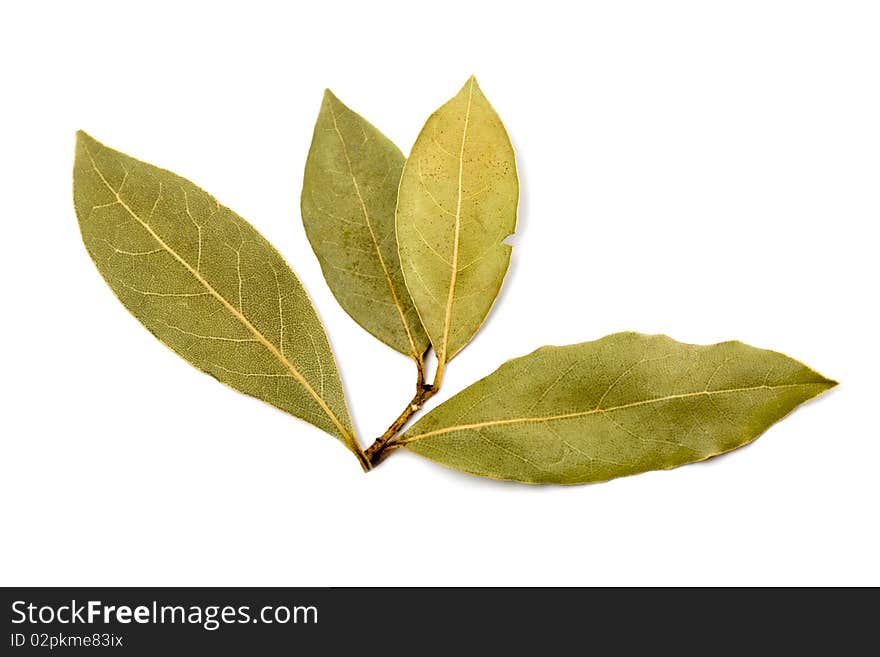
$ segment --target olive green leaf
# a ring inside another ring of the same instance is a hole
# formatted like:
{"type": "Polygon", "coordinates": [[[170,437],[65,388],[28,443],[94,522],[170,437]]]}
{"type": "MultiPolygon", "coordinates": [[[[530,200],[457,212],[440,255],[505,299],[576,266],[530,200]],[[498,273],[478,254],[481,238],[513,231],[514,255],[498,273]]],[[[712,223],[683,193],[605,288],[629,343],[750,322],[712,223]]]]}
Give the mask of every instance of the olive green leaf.
{"type": "Polygon", "coordinates": [[[331,290],[344,310],[361,326],[390,347],[419,361],[428,347],[428,340],[406,288],[401,270],[395,235],[394,216],[399,181],[405,158],[398,148],[377,129],[346,106],[327,89],[319,114],[306,164],[301,201],[302,218],[307,235],[331,290]]]}
{"type": "Polygon", "coordinates": [[[74,202],[85,246],[103,277],[123,304],[153,334],[190,363],[234,389],[267,402],[318,427],[339,439],[365,463],[351,424],[340,379],[328,339],[304,288],[277,251],[247,222],[186,179],[112,150],[80,131],[77,136],[74,172],[74,202]]]}
{"type": "Polygon", "coordinates": [[[405,280],[438,358],[437,383],[442,376],[444,367],[470,340],[484,321],[499,291],[509,264],[511,247],[502,241],[515,231],[518,195],[518,183],[513,149],[500,119],[472,76],[457,95],[430,117],[418,137],[404,168],[400,184],[396,217],[398,243],[405,280]]]}
{"type": "Polygon", "coordinates": [[[592,342],[560,347],[550,346],[509,362],[432,411],[405,433],[398,443],[421,455],[452,468],[487,477],[525,482],[570,484],[596,482],[656,469],[666,469],[709,458],[749,443],[800,404],[837,385],[801,363],[779,353],[758,349],[736,341],[704,346],[679,343],[667,337],[620,332],[592,342]]]}

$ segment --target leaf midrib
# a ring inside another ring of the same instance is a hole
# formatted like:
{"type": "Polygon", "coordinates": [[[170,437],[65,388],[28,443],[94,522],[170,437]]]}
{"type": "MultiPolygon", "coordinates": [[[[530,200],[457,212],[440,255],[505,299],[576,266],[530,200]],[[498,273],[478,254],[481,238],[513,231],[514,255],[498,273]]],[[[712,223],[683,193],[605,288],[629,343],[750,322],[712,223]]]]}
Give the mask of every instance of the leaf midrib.
{"type": "Polygon", "coordinates": [[[279,361],[284,365],[294,378],[318,404],[321,409],[328,417],[348,444],[359,449],[357,442],[321,397],[292,363],[250,322],[248,318],[219,293],[206,279],[156,233],[149,224],[145,221],[124,201],[119,193],[107,180],[98,167],[87,145],[83,144],[91,165],[102,182],[113,194],[117,201],[126,211],[133,218],[143,227],[158,244],[176,260],[215,298],[279,361]]]}
{"type": "Polygon", "coordinates": [[[417,349],[402,307],[396,292],[388,269],[381,252],[380,247],[372,226],[367,208],[358,184],[345,140],[338,126],[336,114],[331,100],[328,104],[335,131],[339,139],[348,168],[354,190],[359,202],[371,240],[382,269],[389,291],[410,345],[412,357],[418,361],[421,357],[417,349]]]}
{"type": "Polygon", "coordinates": [[[467,134],[472,103],[474,80],[472,77],[469,81],[468,99],[463,126],[462,137],[459,155],[457,202],[454,225],[453,251],[451,260],[449,288],[445,310],[443,335],[442,340],[442,349],[439,356],[438,371],[438,379],[442,373],[444,364],[448,359],[448,347],[452,310],[458,271],[458,264],[463,186],[463,174],[464,156],[467,134]]]}
{"type": "Polygon", "coordinates": [[[434,436],[459,431],[482,429],[487,427],[544,422],[577,418],[623,410],[630,408],[673,400],[704,396],[711,397],[715,395],[762,390],[771,390],[816,385],[823,385],[822,382],[810,382],[806,383],[782,384],[772,386],[764,385],[700,391],[670,395],[643,400],[606,408],[597,407],[591,410],[557,415],[513,418],[458,425],[430,431],[412,436],[404,437],[397,444],[405,445],[415,441],[434,436]]]}

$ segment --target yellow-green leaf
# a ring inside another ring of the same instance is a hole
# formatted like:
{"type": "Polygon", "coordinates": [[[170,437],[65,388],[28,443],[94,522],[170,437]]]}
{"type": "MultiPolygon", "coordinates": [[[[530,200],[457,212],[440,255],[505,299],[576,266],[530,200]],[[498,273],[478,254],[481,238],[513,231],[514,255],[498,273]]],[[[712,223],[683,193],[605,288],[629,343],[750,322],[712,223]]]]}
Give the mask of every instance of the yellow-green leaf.
{"type": "Polygon", "coordinates": [[[758,349],[736,341],[703,346],[680,343],[666,337],[621,332],[596,341],[561,347],[545,347],[509,362],[430,412],[400,439],[410,450],[447,466],[482,476],[532,483],[570,484],[596,482],[656,469],[666,469],[709,458],[747,444],[802,403],[837,385],[805,365],[780,353],[758,349]]]}
{"type": "Polygon", "coordinates": [[[428,340],[406,288],[401,270],[395,235],[394,216],[399,181],[405,158],[400,150],[376,128],[346,106],[327,89],[318,117],[306,165],[301,201],[302,218],[307,235],[331,290],[342,307],[355,321],[385,344],[419,361],[427,348],[428,340]]]}
{"type": "Polygon", "coordinates": [[[97,268],[125,307],[160,340],[196,367],[238,391],[259,398],[326,431],[346,444],[363,461],[348,413],[341,382],[327,336],[302,285],[277,251],[246,221],[188,180],[115,151],[81,132],[77,136],[74,172],[74,201],[84,243],[97,268]]]}
{"type": "Polygon", "coordinates": [[[457,94],[430,117],[421,132],[406,163],[401,179],[396,216],[398,245],[405,280],[438,358],[438,379],[442,376],[443,368],[470,340],[484,321],[499,291],[509,264],[511,247],[502,241],[515,231],[518,196],[518,182],[513,149],[502,122],[472,77],[457,94]]]}

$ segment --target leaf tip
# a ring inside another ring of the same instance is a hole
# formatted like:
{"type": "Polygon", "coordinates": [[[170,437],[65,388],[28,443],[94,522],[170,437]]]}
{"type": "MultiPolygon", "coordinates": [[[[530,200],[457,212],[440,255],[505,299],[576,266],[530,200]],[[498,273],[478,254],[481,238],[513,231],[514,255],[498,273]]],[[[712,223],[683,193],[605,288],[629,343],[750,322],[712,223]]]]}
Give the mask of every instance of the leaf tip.
{"type": "Polygon", "coordinates": [[[82,148],[87,152],[91,150],[93,152],[102,148],[104,148],[103,144],[89,134],[82,130],[77,130],[76,135],[75,146],[78,153],[82,148]]]}
{"type": "Polygon", "coordinates": [[[77,130],[75,134],[77,147],[81,144],[91,143],[95,141],[89,134],[84,131],[80,129],[81,130],[77,130]]]}
{"type": "Polygon", "coordinates": [[[340,100],[332,91],[330,88],[325,88],[323,96],[323,103],[339,107],[346,107],[340,100]]]}
{"type": "Polygon", "coordinates": [[[330,88],[325,88],[322,101],[322,108],[328,108],[335,113],[340,112],[351,112],[350,108],[337,97],[330,88]]]}
{"type": "Polygon", "coordinates": [[[824,379],[823,383],[826,387],[826,391],[832,389],[840,385],[838,381],[825,377],[822,378],[824,379]]]}

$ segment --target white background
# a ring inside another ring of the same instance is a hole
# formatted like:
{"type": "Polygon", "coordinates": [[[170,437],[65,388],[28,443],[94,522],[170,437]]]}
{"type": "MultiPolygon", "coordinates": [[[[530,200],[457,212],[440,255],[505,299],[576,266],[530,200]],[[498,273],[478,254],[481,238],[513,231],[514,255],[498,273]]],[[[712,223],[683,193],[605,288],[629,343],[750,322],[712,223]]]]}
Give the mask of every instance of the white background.
{"type": "Polygon", "coordinates": [[[426,3],[6,3],[0,11],[2,243],[2,456],[0,460],[0,583],[21,585],[880,584],[878,561],[877,255],[880,206],[880,13],[873,2],[436,2],[426,3]],[[735,338],[803,360],[842,386],[793,414],[751,446],[704,464],[582,487],[531,487],[480,480],[399,452],[368,476],[340,444],[311,426],[215,383],[162,346],[117,303],[82,247],[70,197],[74,131],[82,128],[109,145],[187,176],[248,219],[281,250],[308,288],[330,333],[362,442],[380,433],[411,396],[413,366],[360,329],[335,303],[305,238],[298,210],[302,171],[323,89],[328,87],[408,151],[426,117],[473,73],[503,118],[516,147],[523,191],[512,267],[490,321],[450,367],[439,402],[511,358],[540,346],[591,340],[622,329],[664,333],[698,344],[735,338]]]}

